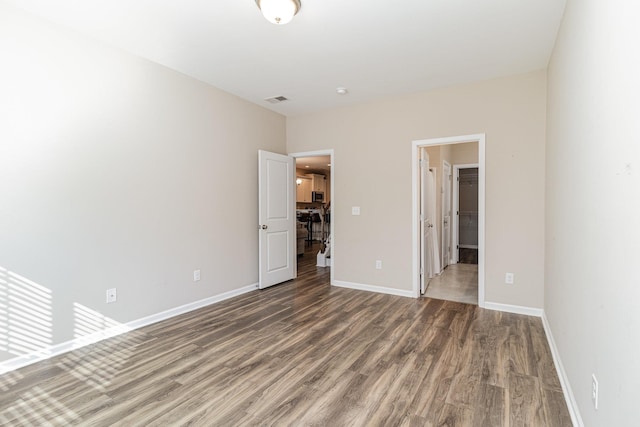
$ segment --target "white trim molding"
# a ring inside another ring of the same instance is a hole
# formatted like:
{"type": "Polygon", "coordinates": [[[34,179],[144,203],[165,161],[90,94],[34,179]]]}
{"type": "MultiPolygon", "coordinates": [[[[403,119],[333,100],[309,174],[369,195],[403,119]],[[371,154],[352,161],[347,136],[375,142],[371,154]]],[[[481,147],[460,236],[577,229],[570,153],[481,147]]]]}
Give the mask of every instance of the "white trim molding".
{"type": "Polygon", "coordinates": [[[419,149],[423,147],[474,142],[478,142],[478,307],[485,307],[485,168],[485,142],[486,138],[484,133],[477,134],[419,140],[412,141],[412,216],[411,220],[412,228],[412,255],[413,263],[412,282],[412,293],[414,298],[420,298],[420,245],[419,232],[420,228],[419,213],[419,202],[420,198],[419,189],[419,149]]]}
{"type": "MultiPolygon", "coordinates": [[[[452,198],[452,247],[463,248],[467,247],[467,245],[459,245],[459,213],[458,215],[459,208],[459,174],[461,169],[475,168],[479,170],[479,163],[473,163],[471,164],[454,164],[452,167],[452,174],[455,180],[455,184],[453,185],[452,198]]],[[[455,251],[455,260],[457,264],[459,261],[459,255],[458,251],[455,251]]],[[[473,249],[478,249],[478,245],[474,245],[473,249]]]]}
{"type": "Polygon", "coordinates": [[[46,359],[54,357],[65,353],[136,329],[205,307],[258,289],[258,283],[250,285],[190,303],[173,308],[100,331],[68,341],[41,349],[35,352],[20,356],[0,363],[0,375],[46,359]]]}
{"type": "Polygon", "coordinates": [[[484,307],[488,309],[518,314],[540,317],[541,319],[556,371],[558,375],[567,407],[574,427],[584,427],[575,397],[572,391],[568,377],[563,365],[554,339],[551,330],[546,314],[543,309],[510,305],[498,303],[486,302],[484,307]]]}
{"type": "Polygon", "coordinates": [[[584,425],[580,414],[576,400],[571,388],[568,377],[563,365],[557,348],[545,313],[542,314],[542,322],[554,363],[561,385],[567,406],[572,422],[575,427],[584,427],[584,425]]]}
{"type": "Polygon", "coordinates": [[[258,289],[259,283],[255,283],[250,285],[200,300],[177,307],[127,323],[132,329],[135,329],[164,320],[220,302],[258,289]]]}
{"type": "MultiPolygon", "coordinates": [[[[322,149],[324,150],[319,150],[304,152],[289,153],[287,154],[295,159],[302,157],[307,157],[330,156],[331,161],[330,176],[330,184],[331,204],[332,212],[335,212],[335,195],[336,197],[335,188],[335,160],[334,149],[322,149]]],[[[336,239],[334,223],[335,225],[335,215],[331,215],[331,219],[329,227],[330,229],[329,233],[331,237],[330,244],[331,245],[330,252],[331,256],[329,259],[331,269],[330,272],[330,281],[333,282],[334,278],[334,273],[333,262],[336,258],[334,241],[336,239]]]]}
{"type": "Polygon", "coordinates": [[[404,297],[415,298],[414,293],[410,290],[404,290],[393,288],[384,287],[375,285],[362,284],[337,280],[332,281],[333,286],[357,290],[386,294],[404,297]]]}
{"type": "Polygon", "coordinates": [[[543,309],[530,307],[498,303],[490,302],[485,302],[484,308],[492,310],[518,314],[538,317],[542,317],[543,313],[543,309]]]}

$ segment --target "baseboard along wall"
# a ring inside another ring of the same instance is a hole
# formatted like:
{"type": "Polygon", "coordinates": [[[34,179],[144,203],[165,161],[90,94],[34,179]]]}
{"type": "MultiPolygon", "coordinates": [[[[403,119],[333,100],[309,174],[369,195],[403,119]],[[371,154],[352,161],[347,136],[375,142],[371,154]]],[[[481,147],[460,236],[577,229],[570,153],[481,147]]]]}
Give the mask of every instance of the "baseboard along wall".
{"type": "Polygon", "coordinates": [[[28,354],[19,356],[0,363],[0,375],[46,359],[54,357],[85,346],[158,322],[240,295],[256,290],[259,284],[255,283],[247,286],[173,308],[123,324],[122,324],[94,333],[58,344],[50,346],[28,354]]]}
{"type": "Polygon", "coordinates": [[[334,280],[332,283],[333,286],[357,290],[380,293],[405,297],[416,298],[412,291],[403,290],[392,288],[357,283],[344,281],[334,280]]]}
{"type": "Polygon", "coordinates": [[[542,314],[542,321],[543,325],[556,370],[558,374],[562,389],[572,422],[575,427],[584,427],[584,426],[568,377],[563,365],[545,313],[542,314]]]}
{"type": "MultiPolygon", "coordinates": [[[[79,338],[51,346],[29,354],[20,356],[0,363],[0,375],[26,366],[127,332],[217,303],[258,289],[258,283],[244,287],[167,310],[79,338]]],[[[499,311],[532,316],[541,317],[546,336],[563,391],[566,403],[574,426],[580,427],[584,426],[565,370],[559,354],[546,316],[543,309],[489,302],[485,302],[484,308],[499,311]]],[[[338,287],[412,298],[416,298],[412,291],[403,290],[392,288],[334,280],[331,285],[338,287]]]]}

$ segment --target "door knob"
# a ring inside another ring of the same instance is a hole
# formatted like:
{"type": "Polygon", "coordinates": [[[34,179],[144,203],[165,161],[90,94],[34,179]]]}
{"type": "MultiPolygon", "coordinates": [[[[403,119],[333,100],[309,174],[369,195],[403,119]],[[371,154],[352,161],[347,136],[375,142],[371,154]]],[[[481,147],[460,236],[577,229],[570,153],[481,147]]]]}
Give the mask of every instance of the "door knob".
{"type": "Polygon", "coordinates": [[[264,230],[265,230],[269,227],[267,225],[263,225],[260,227],[264,230]]]}

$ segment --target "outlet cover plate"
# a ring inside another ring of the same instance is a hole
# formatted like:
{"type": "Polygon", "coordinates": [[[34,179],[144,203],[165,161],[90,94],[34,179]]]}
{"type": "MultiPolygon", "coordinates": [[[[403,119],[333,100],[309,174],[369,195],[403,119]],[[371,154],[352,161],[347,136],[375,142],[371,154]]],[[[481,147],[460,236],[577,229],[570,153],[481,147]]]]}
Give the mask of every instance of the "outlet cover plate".
{"type": "Polygon", "coordinates": [[[106,294],[106,303],[113,303],[117,301],[117,293],[116,288],[110,288],[112,289],[107,289],[106,294]]]}

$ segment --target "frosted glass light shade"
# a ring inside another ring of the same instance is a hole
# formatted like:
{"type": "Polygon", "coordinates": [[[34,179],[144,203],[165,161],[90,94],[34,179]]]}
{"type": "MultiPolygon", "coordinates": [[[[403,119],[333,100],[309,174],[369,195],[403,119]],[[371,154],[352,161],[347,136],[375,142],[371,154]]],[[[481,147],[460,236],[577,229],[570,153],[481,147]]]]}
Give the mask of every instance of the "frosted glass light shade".
{"type": "Polygon", "coordinates": [[[302,5],[299,0],[255,0],[263,15],[268,21],[278,25],[282,25],[291,21],[302,5]]]}

